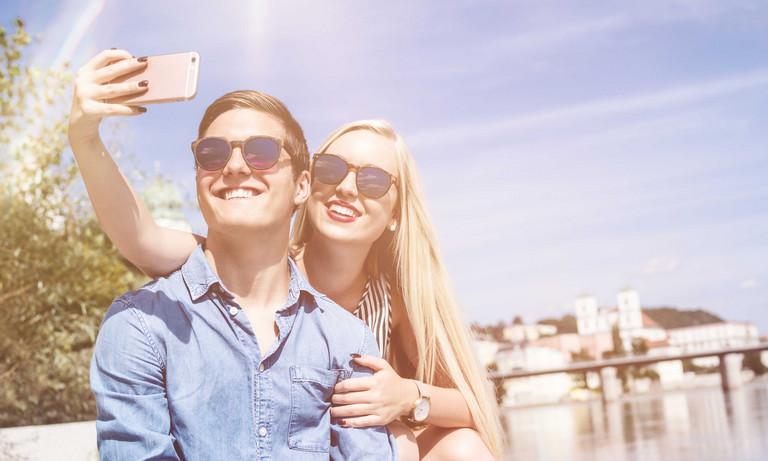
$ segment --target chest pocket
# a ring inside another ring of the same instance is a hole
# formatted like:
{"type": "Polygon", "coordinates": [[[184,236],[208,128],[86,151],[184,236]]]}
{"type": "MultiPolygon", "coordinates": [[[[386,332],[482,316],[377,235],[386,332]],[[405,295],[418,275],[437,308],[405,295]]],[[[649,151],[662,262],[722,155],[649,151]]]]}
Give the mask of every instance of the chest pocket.
{"type": "Polygon", "coordinates": [[[338,381],[346,379],[351,375],[351,371],[342,369],[325,369],[303,366],[290,366],[291,411],[288,432],[288,444],[290,449],[328,453],[330,445],[330,414],[331,398],[334,387],[338,381]]]}

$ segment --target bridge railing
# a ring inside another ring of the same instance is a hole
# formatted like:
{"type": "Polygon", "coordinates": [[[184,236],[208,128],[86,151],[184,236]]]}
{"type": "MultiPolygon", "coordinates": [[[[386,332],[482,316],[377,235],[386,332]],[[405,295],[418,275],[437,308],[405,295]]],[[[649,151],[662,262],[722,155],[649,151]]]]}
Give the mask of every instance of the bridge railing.
{"type": "Polygon", "coordinates": [[[717,356],[720,360],[721,383],[725,392],[742,386],[740,374],[743,354],[748,353],[768,350],[768,341],[752,345],[733,348],[700,351],[668,355],[652,355],[632,356],[600,360],[573,363],[568,366],[548,369],[532,370],[517,370],[505,373],[491,373],[490,378],[497,382],[512,379],[563,373],[577,373],[596,372],[600,374],[603,393],[603,399],[607,401],[614,400],[620,396],[620,388],[617,384],[617,369],[633,366],[643,366],[666,361],[686,360],[691,359],[717,356]]]}

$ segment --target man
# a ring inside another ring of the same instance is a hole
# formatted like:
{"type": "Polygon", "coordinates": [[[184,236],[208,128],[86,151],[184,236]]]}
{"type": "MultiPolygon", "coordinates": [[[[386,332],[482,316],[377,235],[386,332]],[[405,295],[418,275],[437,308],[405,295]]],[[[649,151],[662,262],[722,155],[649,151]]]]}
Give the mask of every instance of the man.
{"type": "Polygon", "coordinates": [[[208,107],[199,127],[198,139],[193,145],[196,162],[196,186],[199,205],[208,227],[208,238],[179,270],[115,300],[102,323],[91,366],[91,383],[98,405],[97,432],[101,459],[278,459],[394,459],[393,445],[385,427],[366,429],[344,428],[330,420],[330,396],[337,381],[371,372],[354,366],[350,354],[379,354],[372,333],[362,322],[313,289],[302,277],[288,256],[290,222],[293,211],[309,194],[308,157],[303,131],[278,99],[252,90],[225,94],[208,107]]]}

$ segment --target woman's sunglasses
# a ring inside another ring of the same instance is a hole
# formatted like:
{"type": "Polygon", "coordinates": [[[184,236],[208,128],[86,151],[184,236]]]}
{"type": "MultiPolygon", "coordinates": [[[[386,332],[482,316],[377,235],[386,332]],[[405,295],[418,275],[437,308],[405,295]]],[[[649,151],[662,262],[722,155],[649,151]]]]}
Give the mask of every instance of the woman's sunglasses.
{"type": "Polygon", "coordinates": [[[266,170],[274,166],[279,159],[283,144],[282,140],[266,136],[253,136],[241,141],[232,141],[219,137],[205,137],[192,142],[192,149],[197,165],[204,170],[215,171],[223,169],[229,161],[234,148],[239,147],[246,164],[253,170],[266,170]]]}
{"type": "Polygon", "coordinates": [[[313,155],[312,177],[322,183],[330,185],[336,185],[342,182],[350,170],[356,172],[356,185],[359,192],[368,198],[377,199],[385,195],[393,184],[397,183],[397,178],[381,168],[373,166],[357,166],[349,163],[341,157],[331,154],[317,153],[313,155]]]}

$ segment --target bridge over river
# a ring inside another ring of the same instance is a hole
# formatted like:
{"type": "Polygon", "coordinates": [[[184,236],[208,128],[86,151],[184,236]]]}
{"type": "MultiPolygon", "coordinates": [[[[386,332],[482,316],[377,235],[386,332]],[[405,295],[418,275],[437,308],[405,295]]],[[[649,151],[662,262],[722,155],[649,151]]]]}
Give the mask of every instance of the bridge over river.
{"type": "Polygon", "coordinates": [[[652,355],[633,356],[601,360],[572,363],[565,367],[535,370],[518,370],[508,373],[492,373],[490,377],[497,382],[512,379],[561,373],[577,373],[596,372],[600,375],[603,401],[608,402],[617,400],[621,395],[621,383],[618,377],[618,369],[627,367],[648,365],[660,362],[692,359],[704,357],[718,357],[720,361],[719,367],[722,387],[725,392],[742,387],[741,372],[743,354],[750,352],[755,352],[768,350],[768,342],[763,342],[753,345],[734,348],[711,350],[705,350],[681,354],[656,356],[652,355]]]}

